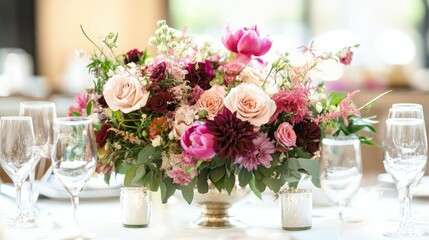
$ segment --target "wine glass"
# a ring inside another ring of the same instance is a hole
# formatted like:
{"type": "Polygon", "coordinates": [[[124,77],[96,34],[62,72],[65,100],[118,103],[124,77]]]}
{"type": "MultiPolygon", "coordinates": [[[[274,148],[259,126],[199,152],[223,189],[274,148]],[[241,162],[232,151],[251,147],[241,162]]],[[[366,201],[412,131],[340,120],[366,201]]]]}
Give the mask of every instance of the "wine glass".
{"type": "Polygon", "coordinates": [[[346,136],[342,137],[327,137],[322,140],[320,163],[320,174],[321,188],[331,201],[339,208],[338,212],[338,216],[341,222],[343,219],[343,210],[352,196],[359,188],[362,177],[361,151],[360,142],[358,138],[354,136],[346,136]]]}
{"type": "Polygon", "coordinates": [[[79,202],[79,194],[95,170],[96,164],[96,152],[97,150],[92,122],[90,118],[76,117],[67,117],[63,118],[58,118],[54,120],[54,143],[52,151],[52,164],[54,174],[59,181],[70,195],[73,208],[74,223],[73,234],[79,231],[77,211],[77,207],[79,202]]]}
{"type": "Polygon", "coordinates": [[[427,139],[425,125],[423,118],[423,113],[421,108],[411,108],[394,107],[389,110],[389,117],[386,121],[385,149],[384,166],[386,170],[391,176],[399,193],[400,213],[400,223],[399,228],[394,231],[385,233],[385,236],[391,237],[426,236],[429,232],[415,228],[412,223],[411,218],[411,207],[412,191],[424,174],[427,158],[427,139]]]}
{"type": "Polygon", "coordinates": [[[34,147],[35,145],[32,121],[31,117],[15,116],[10,116],[0,118],[0,159],[2,167],[14,183],[16,190],[16,195],[17,213],[15,219],[9,224],[13,227],[20,228],[28,228],[34,226],[27,224],[24,220],[21,204],[21,191],[23,183],[28,176],[35,157],[35,151],[34,147]]]}
{"type": "Polygon", "coordinates": [[[55,105],[53,102],[39,101],[26,101],[20,103],[20,116],[28,116],[32,118],[35,137],[35,143],[39,150],[38,156],[33,163],[31,169],[29,177],[29,182],[30,186],[29,191],[29,208],[27,214],[28,217],[32,218],[36,218],[41,214],[39,209],[36,204],[38,196],[37,187],[35,183],[35,178],[40,179],[41,184],[45,183],[51,173],[49,152],[53,142],[53,121],[56,116],[55,105]],[[36,173],[36,168],[38,165],[37,171],[36,173]]]}

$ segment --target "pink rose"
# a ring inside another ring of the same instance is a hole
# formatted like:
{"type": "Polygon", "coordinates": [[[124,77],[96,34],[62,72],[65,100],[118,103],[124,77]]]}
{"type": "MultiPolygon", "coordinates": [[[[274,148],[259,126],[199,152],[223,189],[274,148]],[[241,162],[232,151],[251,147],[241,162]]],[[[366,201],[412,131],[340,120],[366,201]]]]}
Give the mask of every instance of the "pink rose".
{"type": "Polygon", "coordinates": [[[185,133],[181,138],[181,145],[184,151],[191,156],[197,159],[204,160],[211,159],[215,154],[214,145],[214,141],[215,137],[209,132],[205,123],[197,121],[193,125],[193,126],[187,129],[185,133]]]}
{"type": "Polygon", "coordinates": [[[177,139],[180,139],[187,129],[191,127],[194,122],[195,116],[195,111],[190,106],[186,105],[178,108],[174,114],[173,131],[174,134],[177,139]]]}
{"type": "Polygon", "coordinates": [[[126,75],[114,75],[107,81],[104,87],[103,94],[107,104],[113,111],[119,110],[124,113],[128,113],[139,109],[145,106],[147,102],[150,93],[144,90],[140,82],[134,77],[126,75]]]}
{"type": "Polygon", "coordinates": [[[232,89],[229,93],[224,100],[225,107],[229,109],[232,112],[236,112],[238,118],[244,121],[248,121],[253,125],[258,127],[268,122],[270,118],[276,110],[276,104],[261,88],[254,84],[243,83],[238,86],[232,89]]]}
{"type": "Polygon", "coordinates": [[[283,123],[279,125],[278,129],[274,132],[274,137],[278,143],[279,143],[285,147],[291,147],[296,145],[296,139],[297,137],[293,129],[293,126],[291,125],[287,122],[283,122],[283,123]]]}
{"type": "Polygon", "coordinates": [[[236,53],[241,54],[248,56],[261,56],[267,53],[271,47],[272,41],[267,37],[261,37],[258,29],[256,25],[254,25],[248,28],[232,29],[230,25],[227,25],[224,30],[222,41],[226,48],[231,51],[236,53]]]}
{"type": "Polygon", "coordinates": [[[217,113],[223,109],[224,105],[224,98],[226,94],[225,87],[217,84],[216,84],[202,94],[196,104],[197,104],[198,107],[206,109],[208,112],[208,119],[213,119],[213,117],[218,114],[217,113]]]}

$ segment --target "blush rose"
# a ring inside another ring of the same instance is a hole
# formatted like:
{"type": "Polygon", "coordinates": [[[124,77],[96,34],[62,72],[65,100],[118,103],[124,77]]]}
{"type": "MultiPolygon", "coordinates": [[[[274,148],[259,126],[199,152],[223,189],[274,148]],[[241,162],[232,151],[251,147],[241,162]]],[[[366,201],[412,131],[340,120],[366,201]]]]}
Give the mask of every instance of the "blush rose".
{"type": "Polygon", "coordinates": [[[216,115],[223,109],[224,105],[224,98],[226,94],[226,92],[225,87],[215,84],[213,87],[206,91],[202,94],[197,102],[197,106],[200,108],[203,108],[207,110],[208,114],[208,119],[212,119],[216,115]]]}
{"type": "Polygon", "coordinates": [[[114,75],[107,81],[104,87],[103,94],[106,102],[110,109],[114,111],[119,110],[124,113],[128,113],[139,109],[145,106],[147,102],[149,96],[149,92],[144,89],[139,81],[134,77],[126,75],[114,75]]]}
{"type": "Polygon", "coordinates": [[[236,112],[237,117],[243,121],[248,121],[255,126],[259,127],[260,126],[267,123],[275,111],[276,109],[276,104],[261,88],[254,84],[243,83],[238,86],[232,89],[229,94],[225,97],[224,102],[226,108],[232,112],[236,112]]]}

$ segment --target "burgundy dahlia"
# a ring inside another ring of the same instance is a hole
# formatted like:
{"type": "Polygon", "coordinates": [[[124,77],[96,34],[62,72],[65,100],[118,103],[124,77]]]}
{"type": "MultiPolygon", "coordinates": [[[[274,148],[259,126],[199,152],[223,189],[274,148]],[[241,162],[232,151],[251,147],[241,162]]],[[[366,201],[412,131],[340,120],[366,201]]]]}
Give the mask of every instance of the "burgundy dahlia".
{"type": "Polygon", "coordinates": [[[201,62],[188,64],[187,70],[189,74],[186,74],[185,79],[189,81],[190,83],[188,84],[192,87],[196,87],[194,86],[196,85],[200,86],[203,90],[207,90],[211,88],[210,83],[210,81],[214,79],[214,72],[212,68],[209,60],[205,60],[205,62],[201,62]]]}
{"type": "Polygon", "coordinates": [[[297,137],[296,142],[297,147],[302,147],[310,153],[313,154],[319,149],[319,144],[321,136],[321,131],[318,125],[312,121],[307,119],[306,119],[296,124],[293,128],[295,132],[297,137]]]}
{"type": "Polygon", "coordinates": [[[128,51],[125,55],[124,59],[124,63],[127,64],[132,62],[136,63],[140,61],[140,59],[143,55],[143,52],[142,52],[137,49],[135,49],[128,51]]]}
{"type": "Polygon", "coordinates": [[[109,124],[103,124],[98,132],[96,136],[96,141],[98,145],[99,149],[100,148],[104,147],[105,144],[108,137],[109,137],[109,133],[108,131],[111,127],[111,125],[109,124]]]}
{"type": "Polygon", "coordinates": [[[164,62],[162,62],[158,64],[150,69],[150,74],[151,72],[150,79],[150,80],[154,81],[158,81],[162,80],[166,78],[166,72],[167,64],[164,62]]]}
{"type": "Polygon", "coordinates": [[[207,120],[206,123],[209,132],[215,136],[215,151],[220,157],[225,158],[232,157],[230,158],[235,158],[238,156],[243,154],[251,149],[254,149],[254,145],[253,140],[256,138],[257,134],[254,130],[254,126],[247,121],[243,121],[236,117],[236,114],[225,108],[223,112],[215,116],[213,120],[207,120]]]}
{"type": "Polygon", "coordinates": [[[170,93],[166,91],[161,91],[157,93],[156,93],[153,97],[149,99],[145,108],[148,111],[154,111],[159,113],[163,113],[167,111],[169,109],[167,109],[171,104],[174,100],[170,93]]]}

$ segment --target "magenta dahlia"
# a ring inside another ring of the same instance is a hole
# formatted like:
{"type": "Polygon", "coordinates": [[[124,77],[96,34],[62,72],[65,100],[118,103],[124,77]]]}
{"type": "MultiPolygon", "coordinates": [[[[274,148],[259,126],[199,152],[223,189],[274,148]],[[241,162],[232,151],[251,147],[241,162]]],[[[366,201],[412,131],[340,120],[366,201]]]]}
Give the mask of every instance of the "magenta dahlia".
{"type": "Polygon", "coordinates": [[[236,114],[225,108],[223,112],[215,116],[213,120],[207,120],[206,123],[209,132],[215,136],[215,151],[220,157],[225,158],[232,157],[230,158],[235,158],[240,155],[241,155],[250,149],[254,149],[253,140],[256,138],[257,134],[254,130],[254,126],[247,121],[243,121],[236,117],[236,114]]]}
{"type": "Polygon", "coordinates": [[[261,133],[253,140],[254,148],[247,151],[242,155],[241,155],[235,159],[235,163],[240,165],[240,167],[244,167],[249,171],[256,170],[257,166],[262,164],[264,167],[269,168],[271,165],[272,158],[271,154],[275,152],[275,146],[273,141],[268,138],[266,133],[261,133]]]}

